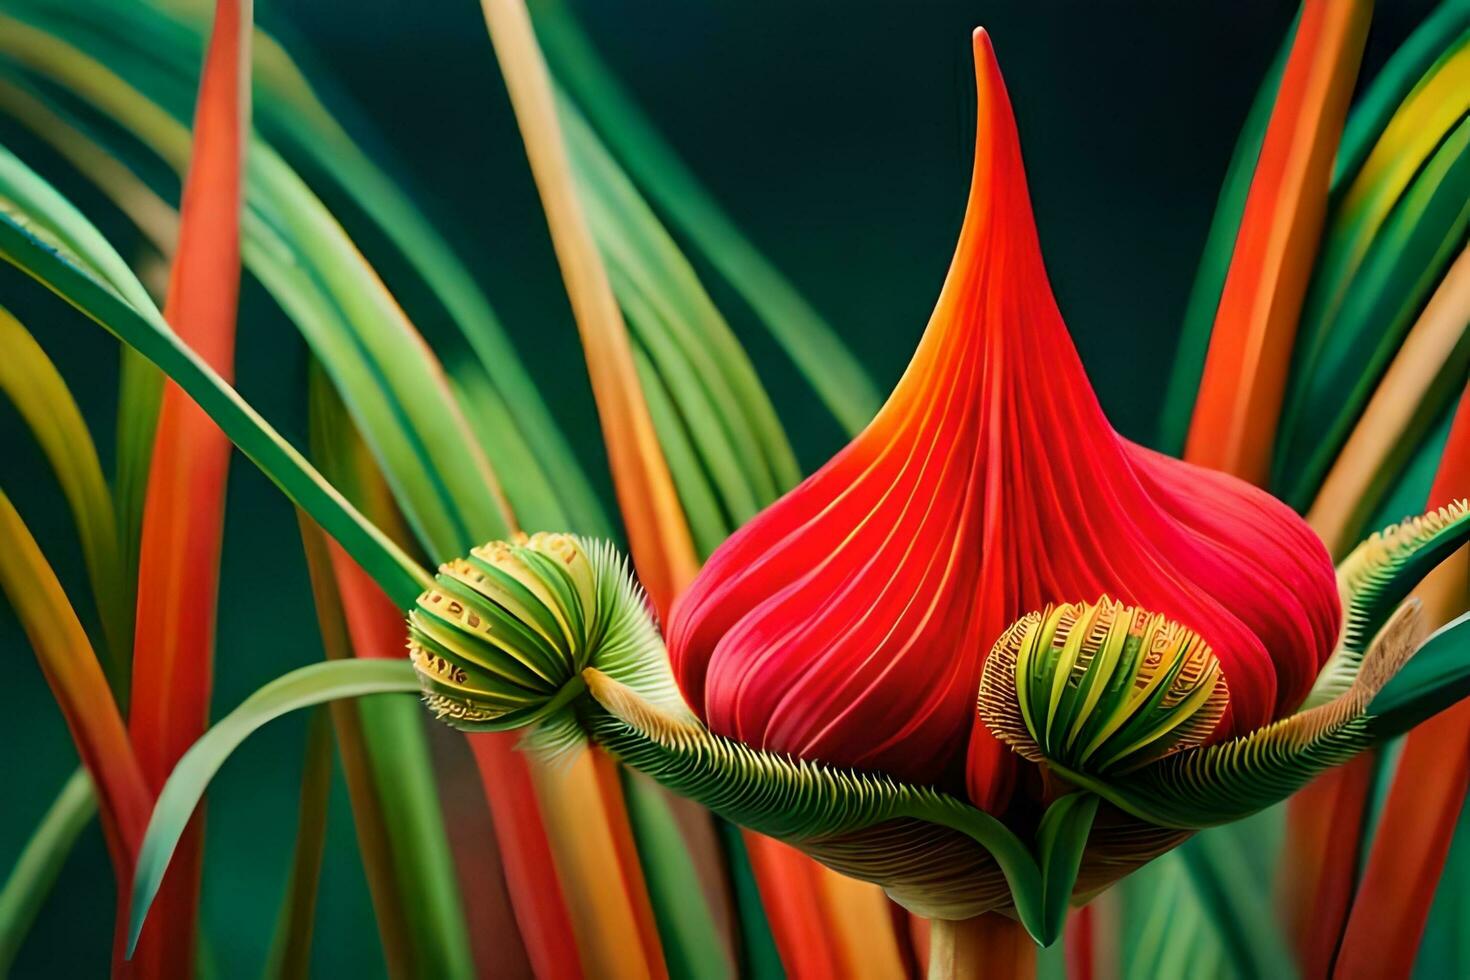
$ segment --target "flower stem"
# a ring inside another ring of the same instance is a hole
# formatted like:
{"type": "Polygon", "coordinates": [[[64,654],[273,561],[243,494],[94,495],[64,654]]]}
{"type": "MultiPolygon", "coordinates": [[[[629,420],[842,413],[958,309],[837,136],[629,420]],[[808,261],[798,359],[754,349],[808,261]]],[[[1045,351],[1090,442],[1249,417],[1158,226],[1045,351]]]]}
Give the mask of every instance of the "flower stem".
{"type": "Polygon", "coordinates": [[[995,912],[962,921],[934,919],[930,923],[928,980],[972,980],[983,977],[987,980],[1032,980],[1036,975],[1036,946],[1018,922],[995,912]]]}

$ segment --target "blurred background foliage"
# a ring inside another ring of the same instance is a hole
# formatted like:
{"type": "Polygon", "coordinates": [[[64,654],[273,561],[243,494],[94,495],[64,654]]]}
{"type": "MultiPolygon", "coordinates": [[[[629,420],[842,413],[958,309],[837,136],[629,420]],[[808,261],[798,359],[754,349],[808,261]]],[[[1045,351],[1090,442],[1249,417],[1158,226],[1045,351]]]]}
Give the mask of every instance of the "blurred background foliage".
{"type": "MultiPolygon", "coordinates": [[[[1251,98],[1298,6],[1289,0],[1206,3],[987,0],[878,3],[607,0],[574,4],[597,45],[673,145],[749,234],[836,327],[885,391],[898,377],[924,325],[952,250],[969,173],[974,108],[969,29],[990,29],[1016,106],[1040,229],[1055,290],[1104,407],[1124,435],[1151,441],[1182,312],[1224,171],[1251,98]]],[[[324,93],[330,109],[415,199],[475,271],[601,493],[612,496],[580,348],[514,122],[476,3],[447,0],[259,0],[258,23],[297,41],[337,78],[360,114],[324,93]]],[[[257,974],[265,961],[294,842],[305,714],[267,728],[232,759],[211,789],[201,929],[220,976],[257,974]]],[[[271,678],[322,655],[293,507],[238,453],[230,475],[214,692],[216,717],[271,678]]],[[[75,750],[9,606],[0,608],[0,643],[8,657],[0,738],[18,749],[4,755],[0,866],[8,866],[76,763],[75,750]]],[[[114,887],[95,821],[75,849],[14,967],[17,976],[102,974],[108,961],[114,887]]],[[[109,470],[119,345],[10,267],[0,268],[0,291],[60,367],[92,427],[109,470]]],[[[335,775],[316,923],[314,972],[374,976],[384,971],[340,772],[335,775]]],[[[241,393],[297,445],[306,444],[306,354],[299,336],[259,285],[244,280],[236,372],[241,393]]],[[[68,587],[86,583],[69,516],[37,447],[8,402],[0,402],[0,478],[68,587]]],[[[841,431],[719,277],[706,281],[759,370],[805,469],[820,463],[842,442],[841,431]]],[[[131,258],[143,247],[135,230],[103,197],[21,127],[1,121],[0,140],[48,177],[131,258]]],[[[1376,11],[1360,78],[1369,78],[1432,5],[1428,0],[1397,0],[1376,11]]],[[[352,229],[393,287],[394,263],[376,254],[366,225],[352,229]]],[[[445,728],[429,726],[447,752],[467,751],[445,728]]],[[[417,323],[432,340],[436,324],[419,315],[417,323]]]]}

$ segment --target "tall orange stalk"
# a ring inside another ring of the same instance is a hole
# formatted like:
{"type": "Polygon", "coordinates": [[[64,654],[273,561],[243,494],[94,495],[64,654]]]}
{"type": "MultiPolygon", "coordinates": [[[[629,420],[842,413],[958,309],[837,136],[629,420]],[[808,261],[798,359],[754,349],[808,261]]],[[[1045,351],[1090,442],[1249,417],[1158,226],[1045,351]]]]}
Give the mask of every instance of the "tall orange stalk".
{"type": "Polygon", "coordinates": [[[1363,50],[1372,4],[1366,0],[1306,0],[1248,196],[1218,310],[1185,451],[1186,459],[1265,484],[1299,316],[1326,211],[1328,189],[1337,145],[1363,50]]]}
{"type": "MultiPolygon", "coordinates": [[[[164,391],[145,502],[141,545],[130,730],[139,765],[151,791],[158,792],[180,756],[207,729],[225,485],[231,445],[199,407],[171,382],[164,391]]],[[[183,191],[179,245],[172,270],[163,316],[193,349],[228,380],[232,373],[240,267],[239,221],[249,114],[249,41],[252,29],[251,0],[218,0],[196,107],[193,151],[183,191]]],[[[144,976],[186,976],[193,970],[202,852],[201,817],[197,815],[180,845],[159,892],[153,911],[154,934],[167,940],[141,943],[135,956],[136,969],[144,976]]]]}

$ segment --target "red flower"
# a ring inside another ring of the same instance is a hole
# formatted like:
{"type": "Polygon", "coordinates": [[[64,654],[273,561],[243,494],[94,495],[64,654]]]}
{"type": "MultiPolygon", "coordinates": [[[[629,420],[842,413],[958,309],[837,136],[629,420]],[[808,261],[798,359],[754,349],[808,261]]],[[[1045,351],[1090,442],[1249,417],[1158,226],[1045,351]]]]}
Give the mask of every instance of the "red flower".
{"type": "MultiPolygon", "coordinates": [[[[976,720],[976,694],[984,657],[1010,622],[1050,601],[1096,600],[1101,594],[1163,614],[1200,632],[1220,657],[1230,699],[1216,736],[1251,730],[1297,707],[1336,641],[1340,615],[1334,572],[1325,548],[1303,521],[1271,496],[1241,481],[1158,455],[1118,436],[1101,411],[1050,291],[1037,238],[1011,108],[987,35],[976,32],[979,128],[972,188],[957,250],[933,316],[907,371],[874,422],[819,471],[748,523],[717,550],[672,612],[668,645],[684,695],[713,731],[756,746],[928,783],[964,778],[977,806],[1001,808],[1017,758],[976,720]]],[[[1139,383],[1149,383],[1150,364],[1139,364],[1139,383]]]]}

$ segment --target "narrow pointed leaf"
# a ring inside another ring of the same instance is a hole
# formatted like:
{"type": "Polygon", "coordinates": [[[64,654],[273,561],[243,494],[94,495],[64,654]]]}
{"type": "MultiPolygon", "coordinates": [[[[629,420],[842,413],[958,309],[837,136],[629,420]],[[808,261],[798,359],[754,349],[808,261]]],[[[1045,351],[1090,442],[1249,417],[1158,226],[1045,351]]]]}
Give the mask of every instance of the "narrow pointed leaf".
{"type": "Polygon", "coordinates": [[[1268,478],[1277,419],[1284,393],[1296,324],[1325,214],[1332,163],[1366,36],[1370,4],[1360,1],[1306,0],[1265,137],[1222,292],[1186,447],[1186,458],[1234,473],[1261,485],[1268,478]]]}
{"type": "Polygon", "coordinates": [[[267,975],[277,977],[308,977],[318,889],[325,841],[332,758],[331,732],[326,714],[318,709],[309,724],[305,761],[302,774],[297,831],[291,867],[268,960],[267,975]]]}
{"type": "Polygon", "coordinates": [[[81,757],[94,780],[114,870],[121,889],[129,878],[152,800],[129,742],[123,719],[85,633],[51,567],[8,498],[0,492],[0,584],[27,635],[81,757]]]}
{"type": "Polygon", "coordinates": [[[648,121],[581,31],[562,0],[534,0],[532,7],[538,32],[558,80],[569,90],[619,160],[681,236],[693,244],[751,308],[811,384],[829,410],[850,434],[859,431],[873,416],[882,400],[869,376],[838,335],[767,258],[749,241],[648,121]]]}
{"type": "MultiPolygon", "coordinates": [[[[212,369],[184,346],[152,307],[136,308],[31,233],[9,213],[0,215],[0,257],[28,273],[156,364],[207,410],[226,435],[298,504],[349,550],[398,602],[408,606],[427,581],[426,573],[351,507],[312,467],[212,369]]],[[[25,215],[63,211],[81,220],[64,200],[9,154],[0,151],[0,199],[18,206],[25,215]]]]}
{"type": "Polygon", "coordinates": [[[127,691],[128,652],[131,648],[132,613],[118,546],[118,529],[111,496],[91,434],[70,391],[58,370],[24,326],[9,312],[0,307],[0,388],[29,426],[53,470],[73,516],[105,637],[106,670],[115,692],[127,691]]]}
{"type": "Polygon", "coordinates": [[[138,855],[137,874],[133,885],[129,932],[130,951],[138,935],[174,850],[194,810],[214,775],[239,745],[262,726],[291,711],[348,698],[356,698],[375,694],[416,692],[419,687],[407,660],[357,660],[318,663],[300,668],[264,685],[214,726],[189,749],[169,777],[150,818],[138,855]]]}
{"type": "MultiPolygon", "coordinates": [[[[1462,120],[1436,149],[1366,249],[1362,261],[1344,284],[1342,301],[1324,328],[1330,337],[1312,357],[1299,363],[1293,389],[1302,408],[1283,416],[1283,444],[1276,478],[1288,501],[1303,508],[1310,502],[1356,419],[1420,309],[1461,247],[1470,215],[1470,120],[1462,120]]],[[[1466,50],[1466,65],[1470,69],[1470,47],[1466,50]]]]}
{"type": "Polygon", "coordinates": [[[1160,430],[1157,449],[1175,456],[1183,452],[1221,296],[1235,248],[1248,193],[1259,162],[1263,140],[1280,86],[1281,77],[1298,25],[1294,22],[1258,89],[1243,123],[1229,162],[1184,313],[1178,343],[1160,411],[1160,430]]]}
{"type": "MultiPolygon", "coordinates": [[[[1386,699],[1375,703],[1380,725],[1388,734],[1428,718],[1405,738],[1343,935],[1338,959],[1368,973],[1408,973],[1428,916],[1435,885],[1442,870],[1470,782],[1470,705],[1459,703],[1433,717],[1428,717],[1466,691],[1463,615],[1437,632],[1421,653],[1430,654],[1386,692],[1386,699]]],[[[1461,397],[1429,495],[1430,506],[1442,506],[1470,492],[1470,400],[1461,397]]],[[[1465,574],[1462,566],[1454,570],[1458,609],[1464,609],[1465,574]]]]}
{"type": "Polygon", "coordinates": [[[1043,892],[1045,935],[1041,937],[1044,945],[1050,945],[1060,938],[1099,801],[1096,796],[1086,793],[1072,793],[1053,802],[1042,816],[1038,831],[1039,854],[1043,881],[1043,892]]]}
{"type": "Polygon", "coordinates": [[[1439,413],[1460,392],[1470,360],[1470,333],[1464,326],[1470,319],[1470,250],[1466,250],[1455,260],[1405,339],[1328,472],[1306,516],[1334,555],[1342,553],[1361,531],[1439,413]]]}
{"type": "MultiPolygon", "coordinates": [[[[157,425],[142,526],[129,731],[140,766],[155,793],[183,752],[207,728],[212,684],[215,613],[230,444],[204,411],[175,385],[166,383],[157,425]]],[[[232,376],[240,266],[240,223],[245,145],[249,130],[249,40],[253,24],[252,0],[218,0],[200,84],[191,157],[183,192],[179,240],[163,314],[178,337],[227,380],[232,376]]],[[[163,883],[158,927],[168,942],[147,950],[146,975],[177,975],[193,965],[203,854],[202,820],[190,832],[172,876],[163,883]]]]}
{"type": "Polygon", "coordinates": [[[657,608],[666,613],[674,597],[693,576],[697,565],[690,536],[638,382],[626,328],[580,203],[556,113],[554,93],[525,9],[520,0],[484,0],[482,7],[522,133],[581,335],[631,550],[639,575],[657,608]]]}

